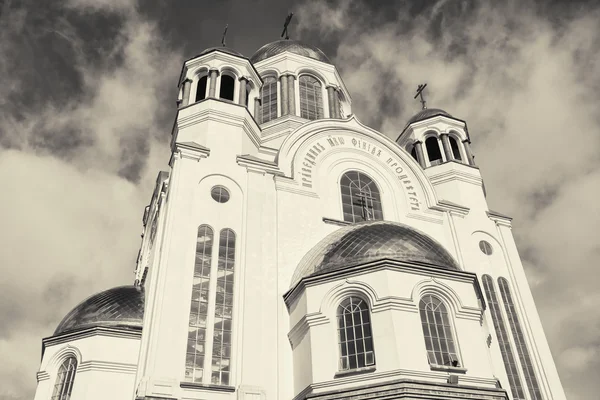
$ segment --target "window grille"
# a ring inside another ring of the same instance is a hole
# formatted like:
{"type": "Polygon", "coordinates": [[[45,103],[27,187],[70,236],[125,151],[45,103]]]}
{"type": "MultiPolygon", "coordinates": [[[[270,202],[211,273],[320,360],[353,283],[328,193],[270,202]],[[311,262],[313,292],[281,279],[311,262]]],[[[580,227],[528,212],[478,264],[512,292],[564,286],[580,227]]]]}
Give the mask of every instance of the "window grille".
{"type": "Polygon", "coordinates": [[[531,400],[543,400],[538,383],[522,329],[513,301],[508,282],[505,278],[499,278],[498,283],[513,336],[521,364],[521,366],[531,400]]]}
{"type": "Polygon", "coordinates": [[[435,365],[459,367],[460,364],[452,332],[452,328],[447,310],[445,304],[439,299],[431,295],[426,295],[421,300],[419,306],[421,321],[425,339],[426,347],[429,363],[435,365]]]}
{"type": "Polygon", "coordinates": [[[277,80],[273,77],[266,77],[264,81],[261,91],[260,97],[261,101],[260,115],[260,119],[261,123],[265,123],[277,118],[277,106],[278,102],[277,85],[277,80]]]}
{"type": "Polygon", "coordinates": [[[373,344],[369,310],[366,302],[360,298],[356,297],[349,297],[342,302],[338,308],[337,314],[338,332],[338,340],[340,352],[340,362],[339,369],[343,371],[355,369],[375,365],[375,358],[373,344]]]}
{"type": "Polygon", "coordinates": [[[518,367],[513,352],[503,316],[500,309],[492,278],[488,275],[483,275],[483,284],[487,301],[488,303],[504,364],[512,393],[513,400],[525,400],[525,397],[522,385],[518,372],[518,367]]]}
{"type": "Polygon", "coordinates": [[[342,176],[340,183],[344,221],[351,222],[357,222],[369,220],[383,220],[382,206],[379,189],[372,179],[363,173],[356,171],[349,171],[342,176]]]}
{"type": "Polygon", "coordinates": [[[191,304],[186,359],[185,381],[202,383],[204,372],[204,361],[206,353],[206,334],[208,311],[209,290],[212,258],[213,234],[213,229],[206,225],[202,225],[198,228],[191,304]]]}
{"type": "Polygon", "coordinates": [[[70,400],[74,382],[77,366],[77,360],[72,356],[65,359],[59,368],[51,400],[70,400]]]}
{"type": "Polygon", "coordinates": [[[304,75],[299,78],[300,105],[301,113],[301,117],[311,120],[322,119],[323,117],[323,111],[322,88],[320,81],[311,76],[304,75]]]}

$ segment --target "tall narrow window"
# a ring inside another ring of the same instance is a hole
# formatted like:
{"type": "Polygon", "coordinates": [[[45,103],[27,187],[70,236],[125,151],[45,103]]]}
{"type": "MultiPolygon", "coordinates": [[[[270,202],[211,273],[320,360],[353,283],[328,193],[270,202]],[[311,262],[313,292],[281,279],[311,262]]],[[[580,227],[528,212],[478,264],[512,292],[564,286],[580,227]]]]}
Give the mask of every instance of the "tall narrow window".
{"type": "Polygon", "coordinates": [[[442,163],[442,156],[437,137],[433,136],[426,139],[425,143],[428,155],[429,160],[431,163],[431,165],[436,165],[442,163]]]}
{"type": "Polygon", "coordinates": [[[213,236],[213,229],[206,225],[202,225],[198,228],[193,281],[192,296],[191,303],[188,336],[185,377],[186,381],[201,383],[204,375],[204,362],[206,351],[206,334],[208,310],[209,288],[211,271],[213,236]]]}
{"type": "Polygon", "coordinates": [[[508,282],[505,278],[499,278],[498,283],[513,336],[521,365],[531,400],[542,400],[542,397],[531,359],[516,309],[515,308],[508,282]]]}
{"type": "Polygon", "coordinates": [[[344,221],[353,222],[357,222],[371,220],[383,220],[383,215],[380,194],[377,186],[369,176],[357,171],[349,171],[343,175],[340,182],[344,221]]]}
{"type": "Polygon", "coordinates": [[[524,392],[518,372],[518,367],[515,359],[513,353],[506,327],[505,322],[500,309],[492,278],[488,275],[483,275],[483,284],[487,301],[490,307],[490,310],[500,349],[510,386],[513,398],[513,400],[525,400],[524,392]]]}
{"type": "Polygon", "coordinates": [[[299,79],[300,105],[301,117],[311,120],[319,119],[323,118],[322,87],[320,81],[313,77],[306,75],[302,75],[299,79]]]}
{"type": "Polygon", "coordinates": [[[337,311],[338,337],[340,353],[340,370],[350,370],[375,365],[375,360],[372,337],[369,308],[366,302],[358,297],[349,297],[340,304],[337,311]]]}
{"type": "Polygon", "coordinates": [[[277,118],[277,80],[273,77],[268,77],[264,79],[264,82],[260,92],[261,105],[260,112],[260,119],[261,123],[265,123],[272,120],[277,118]]]}
{"type": "Polygon", "coordinates": [[[233,77],[228,75],[223,74],[221,77],[220,90],[220,98],[233,101],[234,99],[234,95],[235,81],[233,77]]]}
{"type": "Polygon", "coordinates": [[[72,356],[66,358],[59,368],[53,392],[51,400],[70,400],[74,382],[77,366],[77,360],[72,356]]]}
{"type": "Polygon", "coordinates": [[[195,101],[197,102],[201,100],[205,99],[206,95],[207,82],[208,76],[204,76],[199,79],[196,90],[196,97],[195,101]]]}
{"type": "Polygon", "coordinates": [[[459,147],[458,141],[453,136],[449,136],[449,139],[452,152],[453,156],[455,160],[462,160],[459,147]]]}
{"type": "Polygon", "coordinates": [[[220,234],[219,251],[217,270],[217,280],[215,312],[215,318],[213,342],[212,361],[212,369],[211,384],[229,385],[230,376],[231,352],[232,320],[234,277],[235,253],[235,243],[236,239],[235,234],[231,229],[223,229],[220,234]]]}
{"type": "Polygon", "coordinates": [[[425,339],[426,347],[429,363],[435,365],[459,367],[460,364],[456,349],[455,341],[453,337],[449,316],[445,304],[439,299],[431,295],[426,295],[421,300],[419,306],[420,315],[425,339]]]}

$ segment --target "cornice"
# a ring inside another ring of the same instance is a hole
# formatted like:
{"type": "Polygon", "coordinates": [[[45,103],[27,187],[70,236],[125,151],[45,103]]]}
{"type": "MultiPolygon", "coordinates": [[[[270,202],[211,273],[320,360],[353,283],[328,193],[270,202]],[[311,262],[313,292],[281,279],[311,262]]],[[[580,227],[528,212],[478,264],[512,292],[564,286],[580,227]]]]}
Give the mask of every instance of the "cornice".
{"type": "Polygon", "coordinates": [[[304,336],[308,333],[309,329],[316,326],[325,324],[329,323],[329,319],[324,315],[320,313],[310,313],[303,316],[292,328],[288,334],[288,339],[293,349],[297,346],[304,336]]]}
{"type": "MultiPolygon", "coordinates": [[[[480,175],[472,174],[465,171],[462,171],[452,168],[446,171],[441,172],[437,173],[431,173],[430,167],[425,170],[429,170],[430,174],[427,174],[430,180],[433,185],[454,181],[460,181],[468,183],[477,185],[481,185],[483,181],[480,175]]],[[[443,163],[439,165],[441,166],[445,165],[449,163],[443,163]]]]}
{"type": "Polygon", "coordinates": [[[286,176],[282,173],[283,174],[275,176],[275,189],[278,191],[288,192],[308,197],[319,198],[318,194],[311,190],[304,189],[299,183],[292,178],[286,176]]]}
{"type": "Polygon", "coordinates": [[[448,212],[464,216],[468,215],[470,211],[470,208],[452,202],[447,200],[438,200],[437,205],[431,208],[443,212],[448,212]]]}
{"type": "Polygon", "coordinates": [[[46,337],[42,339],[42,358],[47,346],[52,346],[73,341],[95,336],[101,336],[128,339],[134,339],[138,340],[141,339],[141,329],[122,328],[114,327],[92,327],[86,329],[68,332],[55,336],[46,337]]]}
{"type": "Polygon", "coordinates": [[[283,172],[280,171],[276,163],[260,159],[256,157],[249,155],[238,155],[236,159],[237,164],[243,167],[245,167],[249,170],[253,169],[263,173],[269,173],[275,175],[283,175],[283,172]]]}
{"type": "Polygon", "coordinates": [[[490,210],[485,212],[487,213],[486,214],[490,220],[494,221],[496,224],[507,227],[512,228],[512,217],[490,210]]]}
{"type": "Polygon", "coordinates": [[[90,371],[96,371],[117,372],[123,374],[135,374],[137,371],[137,364],[119,363],[114,362],[98,361],[86,361],[77,366],[77,372],[80,373],[90,371]]]}
{"type": "Polygon", "coordinates": [[[210,154],[210,149],[195,142],[176,142],[174,146],[174,152],[180,152],[181,158],[185,158],[192,159],[198,161],[203,158],[208,158],[210,154]]]}

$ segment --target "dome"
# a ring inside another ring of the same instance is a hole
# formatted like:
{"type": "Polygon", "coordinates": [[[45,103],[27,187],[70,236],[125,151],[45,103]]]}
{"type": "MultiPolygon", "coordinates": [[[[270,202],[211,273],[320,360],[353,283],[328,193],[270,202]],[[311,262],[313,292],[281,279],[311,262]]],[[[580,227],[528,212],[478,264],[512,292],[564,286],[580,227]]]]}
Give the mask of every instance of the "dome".
{"type": "Polygon", "coordinates": [[[443,246],[427,235],[403,224],[386,221],[368,221],[344,227],[332,233],[326,237],[304,256],[295,271],[292,280],[292,288],[303,278],[342,269],[364,263],[384,259],[391,259],[399,261],[414,262],[449,270],[459,270],[457,263],[443,246]]]}
{"type": "Polygon", "coordinates": [[[141,329],[142,325],[144,310],[144,292],[142,288],[134,286],[121,286],[104,291],[87,298],[66,315],[56,329],[53,335],[58,335],[67,332],[93,327],[122,327],[132,329],[141,329]]]}
{"type": "Polygon", "coordinates": [[[252,63],[256,63],[286,51],[314,59],[320,61],[331,64],[330,60],[327,57],[319,48],[293,40],[288,40],[282,39],[265,45],[255,52],[253,56],[249,59],[252,63]]]}
{"type": "Polygon", "coordinates": [[[222,52],[225,53],[237,56],[244,57],[242,54],[230,48],[222,46],[218,46],[216,47],[211,47],[204,50],[198,55],[198,57],[209,53],[210,52],[217,50],[222,52]]]}
{"type": "Polygon", "coordinates": [[[449,117],[453,117],[450,114],[443,110],[435,108],[425,108],[427,109],[423,109],[416,114],[408,120],[407,125],[407,126],[415,122],[423,120],[432,117],[436,116],[441,115],[449,117]]]}

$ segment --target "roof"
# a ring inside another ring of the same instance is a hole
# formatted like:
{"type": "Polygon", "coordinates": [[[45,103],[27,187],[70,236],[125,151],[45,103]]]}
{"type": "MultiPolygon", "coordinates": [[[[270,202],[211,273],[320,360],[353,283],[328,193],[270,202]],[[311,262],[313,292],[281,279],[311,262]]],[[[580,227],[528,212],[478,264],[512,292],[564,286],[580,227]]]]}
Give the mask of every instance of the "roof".
{"type": "Polygon", "coordinates": [[[197,57],[207,54],[213,51],[218,51],[232,55],[244,57],[242,54],[230,48],[223,46],[217,46],[215,47],[211,47],[204,50],[200,53],[197,57]]]}
{"type": "Polygon", "coordinates": [[[425,108],[420,111],[408,120],[407,125],[407,126],[415,122],[419,121],[436,116],[441,115],[449,117],[453,116],[441,109],[433,108],[425,108]]]}
{"type": "Polygon", "coordinates": [[[292,280],[292,287],[305,278],[370,262],[385,259],[391,259],[399,261],[414,262],[449,270],[460,270],[459,266],[447,250],[433,238],[409,226],[399,223],[387,221],[367,221],[340,228],[324,238],[303,257],[295,271],[292,280]]]}
{"type": "Polygon", "coordinates": [[[54,336],[64,333],[94,327],[120,327],[139,330],[142,328],[144,309],[144,293],[143,288],[135,286],[120,286],[96,294],[83,301],[64,317],[54,332],[54,336]]]}
{"type": "Polygon", "coordinates": [[[250,59],[251,63],[256,63],[286,51],[331,64],[331,63],[327,56],[317,47],[299,42],[300,41],[282,39],[267,44],[258,49],[250,59]]]}

